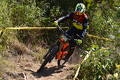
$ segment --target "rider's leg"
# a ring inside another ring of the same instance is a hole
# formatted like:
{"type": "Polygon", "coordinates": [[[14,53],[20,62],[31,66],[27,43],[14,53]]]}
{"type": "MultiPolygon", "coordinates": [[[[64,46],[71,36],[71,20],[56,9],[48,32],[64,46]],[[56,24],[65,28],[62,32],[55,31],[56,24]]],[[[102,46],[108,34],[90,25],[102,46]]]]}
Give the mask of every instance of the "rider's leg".
{"type": "Polygon", "coordinates": [[[65,56],[64,61],[65,62],[61,65],[63,65],[68,61],[70,57],[73,53],[74,52],[74,48],[69,50],[69,54],[65,56]]]}
{"type": "Polygon", "coordinates": [[[74,47],[71,47],[69,51],[68,52],[69,54],[65,56],[65,60],[68,60],[73,53],[74,51],[74,47]]]}
{"type": "MultiPolygon", "coordinates": [[[[81,38],[83,38],[85,36],[86,30],[87,29],[81,30],[77,30],[74,28],[73,28],[69,30],[68,29],[67,34],[69,34],[71,36],[75,34],[73,33],[78,33],[81,38]]],[[[65,56],[65,60],[64,58],[65,62],[64,64],[65,64],[73,53],[75,48],[75,42],[73,41],[68,42],[70,43],[70,47],[69,54],[65,56]]],[[[78,36],[78,38],[79,38],[79,37],[78,36]]]]}
{"type": "Polygon", "coordinates": [[[87,32],[87,30],[85,28],[83,31],[82,29],[79,33],[80,38],[81,36],[81,39],[83,39],[87,32]]]}
{"type": "Polygon", "coordinates": [[[73,27],[74,28],[69,29],[66,33],[70,36],[74,36],[73,35],[76,31],[77,29],[73,27]]]}
{"type": "Polygon", "coordinates": [[[64,59],[65,61],[63,64],[63,65],[68,61],[70,57],[73,53],[75,48],[75,43],[72,41],[70,41],[69,44],[70,44],[70,48],[67,55],[66,55],[64,59]]]}
{"type": "MultiPolygon", "coordinates": [[[[64,62],[67,62],[69,58],[73,53],[75,45],[73,41],[69,41],[70,47],[69,51],[68,52],[69,54],[65,56],[64,60],[66,61],[64,62]]],[[[68,35],[73,37],[74,33],[76,32],[76,28],[72,27],[74,28],[72,28],[69,30],[67,32],[68,35]]]]}

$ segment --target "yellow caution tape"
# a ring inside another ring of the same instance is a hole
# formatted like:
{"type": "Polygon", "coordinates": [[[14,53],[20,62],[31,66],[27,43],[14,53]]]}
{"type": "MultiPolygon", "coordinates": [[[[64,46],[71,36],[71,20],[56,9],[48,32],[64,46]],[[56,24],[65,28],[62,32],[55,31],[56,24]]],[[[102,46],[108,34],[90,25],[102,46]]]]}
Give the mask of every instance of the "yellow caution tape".
{"type": "MultiPolygon", "coordinates": [[[[8,27],[4,29],[9,30],[13,30],[20,29],[18,30],[24,29],[22,30],[27,29],[56,29],[58,27],[8,27]]],[[[61,27],[64,28],[69,28],[67,27],[61,27]]]]}
{"type": "Polygon", "coordinates": [[[73,79],[73,80],[77,80],[76,79],[79,73],[81,66],[89,57],[92,51],[91,49],[88,53],[79,65],[79,66],[73,79]]]}
{"type": "MultiPolygon", "coordinates": [[[[3,30],[1,31],[6,30],[18,30],[16,29],[21,30],[36,29],[56,29],[58,27],[3,27],[5,28],[0,28],[0,30],[3,30]]],[[[101,37],[90,34],[87,34],[87,36],[99,39],[109,41],[114,41],[112,39],[101,37]]],[[[61,27],[64,28],[69,28],[67,27],[61,27]]]]}
{"type": "Polygon", "coordinates": [[[119,69],[120,69],[120,65],[116,65],[116,68],[119,69]]]}
{"type": "Polygon", "coordinates": [[[114,41],[114,40],[107,38],[96,36],[91,34],[87,34],[87,36],[99,39],[109,41],[114,41]]]}

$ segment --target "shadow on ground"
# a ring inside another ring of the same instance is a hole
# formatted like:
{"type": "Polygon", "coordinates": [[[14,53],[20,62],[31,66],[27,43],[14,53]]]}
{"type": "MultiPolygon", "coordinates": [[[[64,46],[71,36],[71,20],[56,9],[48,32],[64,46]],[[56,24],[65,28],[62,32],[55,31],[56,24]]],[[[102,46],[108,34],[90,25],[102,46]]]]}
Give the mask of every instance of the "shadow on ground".
{"type": "Polygon", "coordinates": [[[54,66],[55,67],[51,67],[49,68],[45,67],[40,73],[35,72],[31,70],[25,69],[25,71],[27,71],[31,72],[31,74],[37,78],[39,78],[43,76],[43,77],[52,76],[53,74],[62,72],[62,70],[61,69],[65,66],[60,67],[54,66]]]}

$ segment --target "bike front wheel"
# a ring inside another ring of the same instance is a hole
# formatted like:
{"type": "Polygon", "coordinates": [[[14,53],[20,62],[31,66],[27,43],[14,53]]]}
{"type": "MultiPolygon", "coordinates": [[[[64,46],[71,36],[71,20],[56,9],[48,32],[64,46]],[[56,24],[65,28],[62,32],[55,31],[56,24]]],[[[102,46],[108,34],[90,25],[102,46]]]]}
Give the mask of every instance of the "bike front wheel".
{"type": "Polygon", "coordinates": [[[53,45],[51,49],[50,47],[50,49],[46,55],[45,54],[44,60],[42,64],[38,70],[37,71],[38,73],[42,71],[48,62],[50,63],[56,55],[57,51],[58,53],[59,47],[58,45],[54,45],[54,47],[53,45]]]}

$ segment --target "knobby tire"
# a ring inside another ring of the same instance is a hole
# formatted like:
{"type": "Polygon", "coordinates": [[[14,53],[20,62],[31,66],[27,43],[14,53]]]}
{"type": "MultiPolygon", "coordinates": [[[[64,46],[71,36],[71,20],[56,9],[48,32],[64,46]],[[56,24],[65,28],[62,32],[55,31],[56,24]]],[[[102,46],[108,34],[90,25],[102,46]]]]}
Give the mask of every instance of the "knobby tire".
{"type": "Polygon", "coordinates": [[[44,60],[41,66],[38,70],[37,73],[38,71],[38,73],[42,71],[48,62],[50,63],[56,55],[57,51],[59,50],[59,46],[58,45],[54,45],[43,58],[44,58],[44,60]]]}

